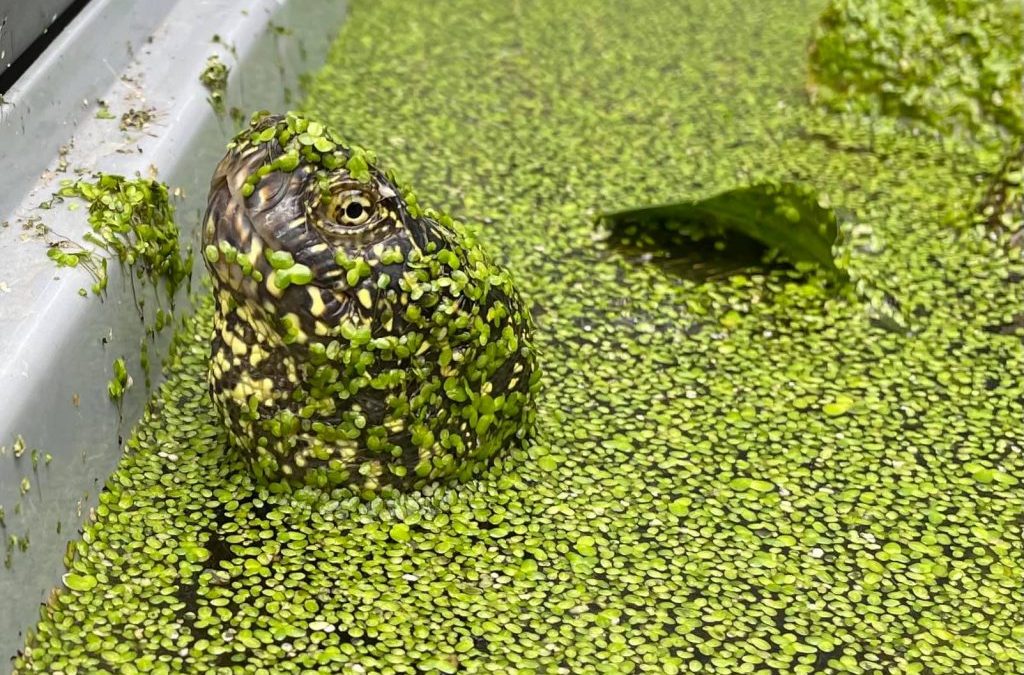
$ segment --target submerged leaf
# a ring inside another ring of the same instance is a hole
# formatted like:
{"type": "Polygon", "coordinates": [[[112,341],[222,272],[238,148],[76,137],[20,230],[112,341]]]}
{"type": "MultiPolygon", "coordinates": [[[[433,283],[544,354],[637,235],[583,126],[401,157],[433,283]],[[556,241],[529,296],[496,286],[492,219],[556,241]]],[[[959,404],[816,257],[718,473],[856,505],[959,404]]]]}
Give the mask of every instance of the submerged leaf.
{"type": "MultiPolygon", "coordinates": [[[[793,264],[810,263],[820,268],[835,280],[845,282],[849,277],[836,263],[832,248],[838,237],[837,217],[832,209],[822,205],[816,192],[806,186],[792,183],[763,183],[720,193],[706,199],[630,209],[603,214],[600,218],[615,228],[627,225],[663,228],[668,235],[695,241],[707,238],[722,238],[733,232],[757,241],[793,264]]],[[[663,240],[664,236],[652,237],[663,240]]]]}

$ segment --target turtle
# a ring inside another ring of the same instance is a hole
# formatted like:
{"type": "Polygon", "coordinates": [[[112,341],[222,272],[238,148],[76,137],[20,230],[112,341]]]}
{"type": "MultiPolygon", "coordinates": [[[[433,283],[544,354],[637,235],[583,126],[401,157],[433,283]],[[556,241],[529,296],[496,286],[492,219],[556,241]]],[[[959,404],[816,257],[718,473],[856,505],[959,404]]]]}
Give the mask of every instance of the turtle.
{"type": "Polygon", "coordinates": [[[213,175],[202,229],[203,255],[213,283],[215,313],[208,376],[211,396],[231,447],[243,455],[257,480],[275,487],[351,488],[366,498],[386,492],[415,490],[437,481],[465,479],[481,471],[509,448],[523,442],[533,429],[539,372],[531,317],[508,270],[487,257],[473,230],[442,212],[420,206],[414,191],[400,182],[392,169],[381,170],[374,153],[346,142],[336,130],[306,114],[260,112],[234,137],[213,175]]]}

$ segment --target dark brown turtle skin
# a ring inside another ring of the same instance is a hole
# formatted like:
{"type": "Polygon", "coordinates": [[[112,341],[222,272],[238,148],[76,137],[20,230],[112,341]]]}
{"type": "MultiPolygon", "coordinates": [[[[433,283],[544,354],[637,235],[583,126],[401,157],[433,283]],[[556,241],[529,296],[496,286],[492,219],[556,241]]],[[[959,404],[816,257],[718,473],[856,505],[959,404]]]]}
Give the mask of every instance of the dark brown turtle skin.
{"type": "Polygon", "coordinates": [[[413,193],[398,186],[393,174],[379,170],[371,153],[346,145],[334,131],[293,112],[281,117],[260,112],[234,140],[214,173],[203,229],[204,255],[213,280],[217,306],[209,377],[213,401],[227,428],[231,444],[244,454],[259,480],[287,486],[354,487],[367,499],[387,489],[414,489],[445,477],[468,477],[511,444],[521,442],[532,426],[538,378],[529,317],[507,271],[491,262],[469,234],[446,215],[420,208],[413,193]]]}

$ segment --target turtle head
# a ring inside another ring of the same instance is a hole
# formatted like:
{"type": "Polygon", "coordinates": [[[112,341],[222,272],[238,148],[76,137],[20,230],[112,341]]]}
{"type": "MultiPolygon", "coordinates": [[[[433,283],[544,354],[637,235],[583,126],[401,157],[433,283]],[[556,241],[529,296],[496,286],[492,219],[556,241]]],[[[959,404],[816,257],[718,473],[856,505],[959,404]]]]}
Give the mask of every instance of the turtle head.
{"type": "Polygon", "coordinates": [[[217,290],[227,294],[236,305],[248,305],[252,315],[279,326],[279,319],[287,319],[281,330],[306,338],[310,332],[322,334],[346,318],[364,322],[374,315],[376,299],[387,284],[379,279],[382,272],[396,273],[397,255],[418,247],[420,223],[414,196],[406,202],[392,175],[377,168],[372,153],[345,143],[335,131],[313,120],[294,113],[275,115],[256,113],[249,126],[234,138],[213,176],[203,231],[204,254],[217,290]]]}
{"type": "Polygon", "coordinates": [[[529,318],[506,271],[490,262],[474,238],[443,213],[420,209],[412,192],[400,189],[392,174],[379,171],[371,154],[348,144],[326,126],[302,116],[258,114],[230,145],[213,178],[203,232],[205,258],[213,277],[217,301],[209,371],[212,398],[226,425],[232,444],[246,453],[257,477],[311,485],[357,485],[365,496],[384,486],[420,487],[440,477],[472,475],[502,449],[523,436],[532,422],[532,393],[537,381],[529,338],[529,318]]]}

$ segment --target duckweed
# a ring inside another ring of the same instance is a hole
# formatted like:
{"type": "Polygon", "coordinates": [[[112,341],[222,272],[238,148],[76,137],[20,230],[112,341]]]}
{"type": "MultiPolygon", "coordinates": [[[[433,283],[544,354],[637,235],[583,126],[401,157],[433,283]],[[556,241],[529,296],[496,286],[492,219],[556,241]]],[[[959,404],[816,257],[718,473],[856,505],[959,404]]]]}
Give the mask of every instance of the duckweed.
{"type": "Polygon", "coordinates": [[[1024,248],[1024,140],[1018,140],[1015,146],[1011,148],[996,171],[984,184],[983,191],[975,210],[976,215],[975,220],[982,225],[983,232],[1005,242],[1011,248],[1024,248]]]}
{"type": "Polygon", "coordinates": [[[208,100],[215,112],[219,115],[223,115],[226,111],[225,99],[228,76],[231,69],[216,55],[212,55],[207,60],[204,68],[199,77],[199,81],[209,92],[208,100]]]}
{"type": "Polygon", "coordinates": [[[99,99],[96,104],[100,105],[95,114],[95,119],[115,119],[116,116],[112,113],[110,111],[105,102],[99,99]]]}
{"type": "Polygon", "coordinates": [[[357,2],[326,67],[312,80],[308,108],[404,170],[425,198],[479,229],[480,242],[513,271],[537,321],[536,340],[544,373],[534,443],[503,456],[479,479],[366,502],[346,491],[275,494],[253,482],[212,409],[205,380],[214,301],[207,297],[180,336],[170,370],[72,555],[65,588],[51,598],[15,666],[21,672],[294,672],[1009,673],[1024,670],[1024,565],[1021,427],[1024,411],[1024,347],[1019,333],[985,329],[1010,323],[1024,301],[1024,263],[969,227],[950,228],[947,217],[969,226],[977,202],[973,177],[997,170],[989,156],[953,138],[926,138],[891,120],[840,116],[808,106],[797,88],[818,3],[662,2],[408,2],[357,2]],[[851,282],[872,288],[903,324],[878,320],[870,303],[830,293],[820,280],[786,268],[762,267],[708,279],[672,273],[646,255],[624,252],[593,229],[596,215],[631,205],[700,198],[763,181],[804,181],[849,215],[841,223],[851,282]]]}
{"type": "Polygon", "coordinates": [[[811,44],[809,90],[815,99],[836,108],[867,112],[875,111],[920,120],[945,132],[961,125],[975,131],[994,123],[1017,135],[1024,133],[1024,59],[1024,20],[1019,3],[981,0],[833,0],[821,17],[811,44]]]}
{"type": "Polygon", "coordinates": [[[123,358],[116,358],[112,366],[113,376],[108,383],[108,394],[111,400],[118,403],[122,400],[125,392],[131,385],[132,381],[127,371],[127,367],[123,358]]]}
{"type": "MultiPolygon", "coordinates": [[[[55,196],[63,198],[78,197],[89,203],[88,219],[91,229],[85,235],[86,241],[116,259],[138,279],[146,280],[163,289],[171,305],[178,289],[191,273],[192,255],[190,250],[182,251],[167,188],[161,183],[147,179],[128,179],[114,174],[97,174],[94,182],[63,180],[62,186],[55,196]]],[[[74,267],[80,264],[87,267],[94,279],[93,292],[100,295],[106,288],[108,281],[106,258],[93,249],[63,240],[51,246],[47,255],[60,266],[74,267]]]]}

